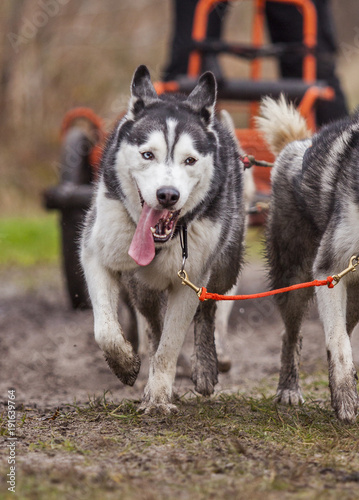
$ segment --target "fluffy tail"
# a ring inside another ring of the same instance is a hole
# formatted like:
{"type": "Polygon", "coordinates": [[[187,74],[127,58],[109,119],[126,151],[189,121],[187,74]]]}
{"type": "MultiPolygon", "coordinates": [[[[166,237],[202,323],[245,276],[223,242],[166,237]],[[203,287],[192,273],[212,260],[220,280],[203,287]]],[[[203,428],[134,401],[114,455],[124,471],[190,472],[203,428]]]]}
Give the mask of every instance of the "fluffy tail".
{"type": "Polygon", "coordinates": [[[256,124],[258,129],[262,131],[267,142],[273,154],[278,155],[283,148],[292,141],[307,139],[312,135],[303,116],[294,108],[293,104],[287,102],[282,94],[278,100],[278,102],[268,97],[263,98],[260,108],[260,112],[261,116],[256,117],[256,124]]]}

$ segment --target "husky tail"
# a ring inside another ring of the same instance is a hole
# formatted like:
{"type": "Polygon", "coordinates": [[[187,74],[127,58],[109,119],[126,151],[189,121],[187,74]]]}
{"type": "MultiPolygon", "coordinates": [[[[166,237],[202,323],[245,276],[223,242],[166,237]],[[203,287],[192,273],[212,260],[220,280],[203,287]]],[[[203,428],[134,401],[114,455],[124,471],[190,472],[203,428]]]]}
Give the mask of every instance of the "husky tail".
{"type": "Polygon", "coordinates": [[[293,104],[287,102],[282,94],[277,102],[269,97],[263,98],[260,108],[260,115],[256,119],[257,128],[262,131],[272,153],[277,156],[284,147],[291,142],[297,140],[301,140],[310,138],[312,134],[308,128],[304,117],[294,108],[293,104]]]}

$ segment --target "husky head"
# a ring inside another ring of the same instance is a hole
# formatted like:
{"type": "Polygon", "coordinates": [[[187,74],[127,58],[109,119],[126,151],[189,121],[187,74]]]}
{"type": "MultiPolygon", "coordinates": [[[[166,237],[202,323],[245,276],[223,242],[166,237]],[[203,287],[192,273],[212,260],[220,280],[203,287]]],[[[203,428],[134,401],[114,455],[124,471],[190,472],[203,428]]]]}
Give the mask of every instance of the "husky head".
{"type": "Polygon", "coordinates": [[[155,256],[155,246],[163,245],[173,237],[179,217],[191,211],[203,201],[209,189],[214,170],[214,164],[217,147],[216,135],[212,129],[216,96],[216,83],[213,74],[208,72],[201,77],[196,87],[188,97],[158,96],[151,82],[148,70],[145,66],[140,66],[135,72],[132,83],[129,110],[118,130],[117,148],[115,164],[116,173],[123,193],[123,202],[137,226],[129,251],[130,256],[140,265],[148,265],[155,256]]]}

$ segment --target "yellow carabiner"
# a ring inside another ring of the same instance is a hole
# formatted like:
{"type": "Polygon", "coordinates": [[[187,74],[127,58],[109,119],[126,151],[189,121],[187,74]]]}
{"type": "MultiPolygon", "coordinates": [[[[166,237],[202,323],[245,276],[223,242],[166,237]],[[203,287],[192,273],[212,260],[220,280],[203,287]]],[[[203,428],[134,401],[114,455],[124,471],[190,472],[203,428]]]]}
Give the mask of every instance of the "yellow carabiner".
{"type": "Polygon", "coordinates": [[[340,273],[336,275],[333,276],[333,286],[337,285],[341,279],[343,277],[350,272],[354,272],[359,264],[359,257],[358,255],[356,256],[352,256],[350,259],[349,266],[340,273]]]}
{"type": "Polygon", "coordinates": [[[188,286],[195,291],[198,297],[200,297],[202,292],[202,288],[200,288],[194,285],[188,278],[186,271],[182,270],[181,269],[178,273],[178,277],[182,280],[182,285],[187,286],[188,286]]]}

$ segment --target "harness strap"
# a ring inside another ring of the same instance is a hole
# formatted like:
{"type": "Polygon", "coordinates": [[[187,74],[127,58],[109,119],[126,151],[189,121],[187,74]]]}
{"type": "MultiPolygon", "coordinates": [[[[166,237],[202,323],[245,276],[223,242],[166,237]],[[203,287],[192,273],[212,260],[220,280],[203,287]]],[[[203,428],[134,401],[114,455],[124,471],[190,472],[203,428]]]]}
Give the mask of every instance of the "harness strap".
{"type": "Polygon", "coordinates": [[[178,233],[180,234],[180,241],[182,252],[182,263],[181,272],[185,271],[184,270],[185,264],[188,257],[188,247],[187,230],[187,226],[185,222],[182,225],[182,232],[178,233]]]}
{"type": "Polygon", "coordinates": [[[243,164],[245,170],[254,166],[268,167],[270,168],[274,166],[274,164],[269,162],[264,161],[256,160],[254,156],[250,155],[239,155],[239,158],[243,164]]]}

